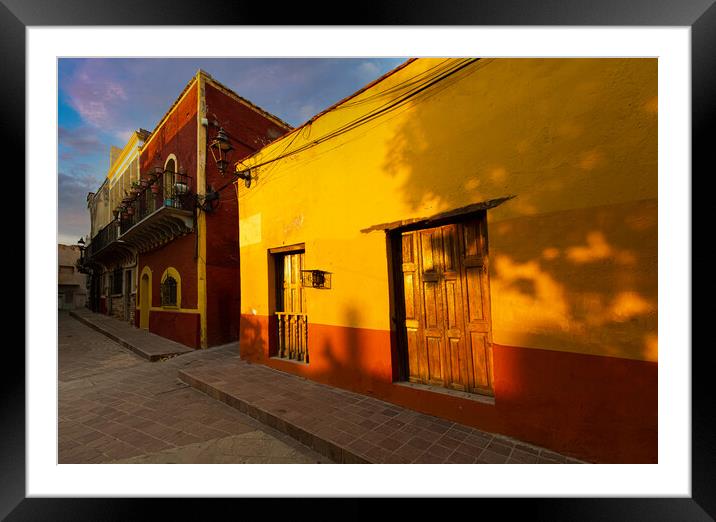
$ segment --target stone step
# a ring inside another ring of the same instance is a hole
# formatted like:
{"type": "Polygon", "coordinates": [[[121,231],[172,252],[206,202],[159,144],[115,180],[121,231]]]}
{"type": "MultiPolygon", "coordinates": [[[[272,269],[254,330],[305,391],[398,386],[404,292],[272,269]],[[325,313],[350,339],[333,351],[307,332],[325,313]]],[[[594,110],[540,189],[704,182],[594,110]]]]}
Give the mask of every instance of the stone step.
{"type": "Polygon", "coordinates": [[[133,326],[117,319],[101,314],[94,313],[86,309],[69,311],[70,316],[91,328],[103,334],[124,347],[152,362],[187,353],[194,352],[193,348],[189,347],[133,326]]]}

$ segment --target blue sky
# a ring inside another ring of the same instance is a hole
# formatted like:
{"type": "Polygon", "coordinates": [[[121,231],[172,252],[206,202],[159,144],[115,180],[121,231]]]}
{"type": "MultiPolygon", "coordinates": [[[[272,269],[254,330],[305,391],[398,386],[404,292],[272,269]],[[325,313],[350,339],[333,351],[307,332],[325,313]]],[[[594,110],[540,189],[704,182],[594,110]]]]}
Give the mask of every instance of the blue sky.
{"type": "Polygon", "coordinates": [[[294,126],[300,125],[317,113],[356,91],[371,81],[404,62],[408,58],[272,59],[158,59],[59,59],[58,71],[58,242],[71,245],[89,232],[89,215],[86,205],[86,195],[99,187],[109,167],[109,151],[111,145],[123,147],[132,131],[141,128],[151,131],[200,67],[240,95],[294,126]]]}

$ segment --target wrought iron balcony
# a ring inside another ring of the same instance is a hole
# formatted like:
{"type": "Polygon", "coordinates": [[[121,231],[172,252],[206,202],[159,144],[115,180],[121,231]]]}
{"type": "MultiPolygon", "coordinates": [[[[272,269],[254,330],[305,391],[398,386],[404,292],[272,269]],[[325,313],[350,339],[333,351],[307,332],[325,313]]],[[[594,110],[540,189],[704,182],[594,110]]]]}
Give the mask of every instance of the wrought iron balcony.
{"type": "Polygon", "coordinates": [[[106,247],[118,239],[119,231],[119,225],[116,221],[112,221],[104,227],[94,236],[89,244],[86,248],[84,254],[86,258],[93,258],[106,247]]]}
{"type": "Polygon", "coordinates": [[[126,208],[120,215],[119,240],[133,247],[140,252],[151,250],[193,230],[195,201],[190,178],[184,174],[169,172],[163,172],[152,182],[137,191],[133,198],[125,202],[126,208]]]}

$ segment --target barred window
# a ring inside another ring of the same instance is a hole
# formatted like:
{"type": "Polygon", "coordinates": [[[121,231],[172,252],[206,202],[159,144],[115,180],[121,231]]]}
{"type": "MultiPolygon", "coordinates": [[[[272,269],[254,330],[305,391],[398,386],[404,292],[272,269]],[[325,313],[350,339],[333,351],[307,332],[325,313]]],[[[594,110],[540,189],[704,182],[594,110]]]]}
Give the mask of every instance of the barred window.
{"type": "Polygon", "coordinates": [[[161,302],[162,306],[177,306],[177,284],[176,280],[172,276],[168,276],[161,285],[161,302]]]}

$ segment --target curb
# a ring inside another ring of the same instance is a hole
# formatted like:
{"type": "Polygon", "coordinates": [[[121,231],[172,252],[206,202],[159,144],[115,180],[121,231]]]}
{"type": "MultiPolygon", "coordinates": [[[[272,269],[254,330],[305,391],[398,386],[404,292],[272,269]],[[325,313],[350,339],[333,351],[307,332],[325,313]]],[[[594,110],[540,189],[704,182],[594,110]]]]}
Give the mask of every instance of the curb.
{"type": "Polygon", "coordinates": [[[183,370],[179,370],[178,375],[180,380],[215,399],[224,403],[255,419],[264,424],[284,433],[320,454],[340,464],[369,464],[370,462],[347,449],[306,430],[295,424],[257,407],[242,399],[223,391],[200,380],[183,370]]]}
{"type": "Polygon", "coordinates": [[[73,311],[69,311],[69,315],[80,322],[114,341],[145,359],[151,362],[155,362],[161,359],[174,356],[179,354],[168,353],[166,354],[148,354],[136,346],[112,333],[104,329],[78,314],[73,311]]]}

